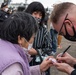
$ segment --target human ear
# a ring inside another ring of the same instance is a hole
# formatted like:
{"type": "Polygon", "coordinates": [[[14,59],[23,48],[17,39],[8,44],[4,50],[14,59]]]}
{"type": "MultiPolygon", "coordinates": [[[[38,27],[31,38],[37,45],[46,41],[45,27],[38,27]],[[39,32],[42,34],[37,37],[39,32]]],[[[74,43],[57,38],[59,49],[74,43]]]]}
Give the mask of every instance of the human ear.
{"type": "Polygon", "coordinates": [[[73,26],[71,21],[67,19],[67,20],[64,21],[64,25],[68,25],[72,27],[73,26]]]}
{"type": "Polygon", "coordinates": [[[18,43],[21,47],[22,43],[22,40],[19,34],[18,39],[18,43]]]}

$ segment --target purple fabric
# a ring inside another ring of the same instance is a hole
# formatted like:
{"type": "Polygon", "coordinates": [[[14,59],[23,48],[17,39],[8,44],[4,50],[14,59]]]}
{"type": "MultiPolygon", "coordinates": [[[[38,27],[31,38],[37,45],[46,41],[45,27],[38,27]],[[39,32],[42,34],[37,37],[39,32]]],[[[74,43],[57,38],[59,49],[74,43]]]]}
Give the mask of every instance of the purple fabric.
{"type": "Polygon", "coordinates": [[[42,72],[41,74],[40,70],[40,66],[38,65],[34,66],[31,66],[30,69],[31,75],[45,75],[45,72],[42,72]]]}
{"type": "Polygon", "coordinates": [[[9,68],[7,67],[17,62],[18,63],[22,65],[22,67],[24,75],[31,75],[30,72],[29,68],[29,64],[27,58],[22,49],[19,45],[10,43],[11,42],[0,40],[0,74],[7,68],[9,68]]]}

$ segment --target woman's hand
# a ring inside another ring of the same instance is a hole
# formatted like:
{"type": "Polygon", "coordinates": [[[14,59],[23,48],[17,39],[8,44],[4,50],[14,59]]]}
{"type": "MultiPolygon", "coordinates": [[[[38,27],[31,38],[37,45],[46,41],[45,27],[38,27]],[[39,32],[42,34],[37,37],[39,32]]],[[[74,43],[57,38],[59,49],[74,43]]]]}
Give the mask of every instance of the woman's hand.
{"type": "Polygon", "coordinates": [[[50,56],[45,59],[43,61],[40,65],[40,69],[42,73],[43,72],[46,71],[49,67],[53,66],[53,64],[51,60],[48,59],[51,58],[55,58],[52,56],[50,56]]]}
{"type": "Polygon", "coordinates": [[[28,49],[28,53],[31,55],[37,55],[37,51],[33,48],[32,47],[29,51],[28,49]]]}

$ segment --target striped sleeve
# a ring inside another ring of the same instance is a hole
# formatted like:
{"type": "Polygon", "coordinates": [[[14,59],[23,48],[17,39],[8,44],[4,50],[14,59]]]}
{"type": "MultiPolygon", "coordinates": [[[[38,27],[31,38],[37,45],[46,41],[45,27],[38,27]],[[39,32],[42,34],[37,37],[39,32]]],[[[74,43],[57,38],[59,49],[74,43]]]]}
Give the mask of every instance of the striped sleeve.
{"type": "Polygon", "coordinates": [[[36,37],[35,38],[33,46],[33,49],[34,47],[37,51],[37,49],[41,49],[43,51],[48,53],[49,56],[51,53],[52,47],[51,43],[51,39],[50,34],[45,27],[41,27],[41,29],[40,27],[36,37]]]}

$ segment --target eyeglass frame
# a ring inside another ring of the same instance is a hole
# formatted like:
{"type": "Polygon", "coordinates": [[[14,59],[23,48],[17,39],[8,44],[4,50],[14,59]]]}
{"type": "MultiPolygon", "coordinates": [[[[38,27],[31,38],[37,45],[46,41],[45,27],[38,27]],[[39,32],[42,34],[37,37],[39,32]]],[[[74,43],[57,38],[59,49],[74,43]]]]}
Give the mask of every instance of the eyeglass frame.
{"type": "Polygon", "coordinates": [[[61,31],[64,25],[64,21],[68,19],[67,18],[68,14],[66,14],[65,18],[60,29],[58,34],[59,34],[63,33],[61,31]]]}

